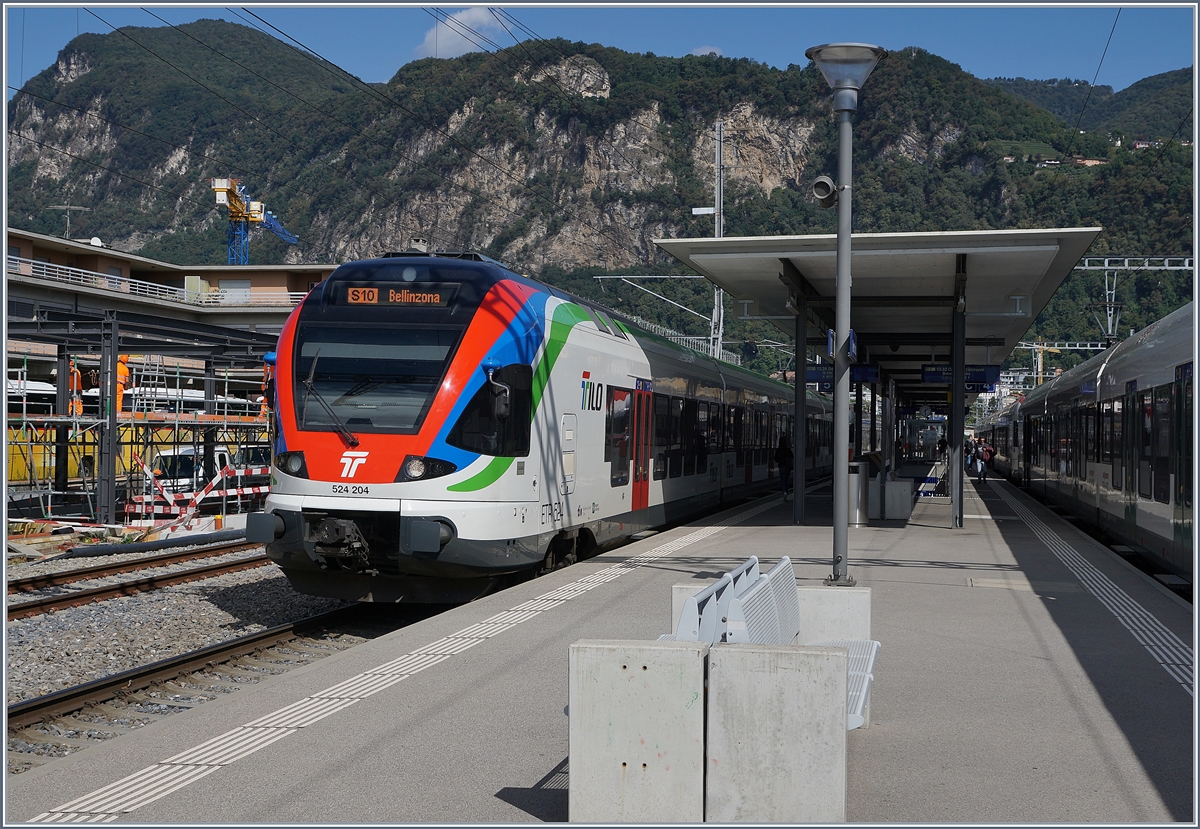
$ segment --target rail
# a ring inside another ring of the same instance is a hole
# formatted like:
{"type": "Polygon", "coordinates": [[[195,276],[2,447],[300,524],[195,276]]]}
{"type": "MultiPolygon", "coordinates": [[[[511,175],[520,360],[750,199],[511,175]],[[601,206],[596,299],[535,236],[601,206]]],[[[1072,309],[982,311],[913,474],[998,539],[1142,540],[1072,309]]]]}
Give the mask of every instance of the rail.
{"type": "Polygon", "coordinates": [[[306,292],[227,290],[194,291],[113,275],[12,256],[7,256],[7,270],[10,275],[29,277],[59,283],[99,289],[145,298],[205,307],[266,306],[270,307],[295,306],[304,298],[306,292]]]}
{"type": "Polygon", "coordinates": [[[14,703],[7,707],[7,721],[9,728],[20,728],[66,715],[90,705],[98,704],[145,689],[156,683],[178,678],[182,674],[203,670],[294,639],[327,626],[343,624],[362,615],[358,605],[352,605],[220,643],[39,697],[14,703]]]}

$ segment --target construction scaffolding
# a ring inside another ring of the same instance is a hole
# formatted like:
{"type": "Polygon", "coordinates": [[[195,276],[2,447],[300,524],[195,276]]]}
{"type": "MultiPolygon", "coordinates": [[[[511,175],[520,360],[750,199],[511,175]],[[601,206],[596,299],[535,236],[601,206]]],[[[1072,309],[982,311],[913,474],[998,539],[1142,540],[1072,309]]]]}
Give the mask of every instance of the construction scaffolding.
{"type": "Polygon", "coordinates": [[[8,423],[6,460],[7,506],[10,517],[38,518],[65,517],[106,524],[135,523],[145,526],[184,522],[202,514],[226,514],[250,511],[260,505],[268,487],[271,439],[269,397],[263,356],[274,346],[274,337],[249,332],[181,324],[166,335],[163,320],[125,319],[110,311],[103,320],[41,320],[9,327],[25,327],[30,345],[55,343],[54,367],[36,376],[27,359],[7,368],[8,423]]]}

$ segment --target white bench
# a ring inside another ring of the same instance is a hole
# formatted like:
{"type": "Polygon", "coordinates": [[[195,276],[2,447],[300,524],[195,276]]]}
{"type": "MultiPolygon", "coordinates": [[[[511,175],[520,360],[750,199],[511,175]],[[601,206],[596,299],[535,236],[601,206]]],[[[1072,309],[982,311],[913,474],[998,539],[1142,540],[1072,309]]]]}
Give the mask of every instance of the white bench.
{"type": "Polygon", "coordinates": [[[660,636],[659,641],[703,641],[711,645],[721,640],[732,599],[735,595],[760,578],[757,556],[753,556],[731,571],[722,575],[721,579],[693,596],[686,599],[674,633],[660,636]]]}
{"type": "MultiPolygon", "coordinates": [[[[686,602],[675,634],[662,637],[686,641],[704,641],[709,643],[794,644],[801,632],[799,597],[791,560],[785,556],[771,570],[755,579],[748,578],[758,567],[757,558],[753,557],[686,602]],[[738,573],[743,589],[738,589],[739,579],[733,573],[738,573]]],[[[874,664],[882,643],[872,640],[839,639],[807,643],[816,646],[847,648],[849,653],[847,691],[847,730],[853,730],[865,724],[874,664]]]]}

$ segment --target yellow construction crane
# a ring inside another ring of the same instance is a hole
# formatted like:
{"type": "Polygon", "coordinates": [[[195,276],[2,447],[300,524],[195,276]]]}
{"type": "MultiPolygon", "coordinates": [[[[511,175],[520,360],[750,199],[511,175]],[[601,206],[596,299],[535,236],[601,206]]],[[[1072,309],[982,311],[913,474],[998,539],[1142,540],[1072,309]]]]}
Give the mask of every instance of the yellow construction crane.
{"type": "Polygon", "coordinates": [[[263,202],[250,199],[240,180],[229,178],[211,178],[210,184],[215,193],[217,204],[226,206],[229,212],[228,245],[228,265],[249,265],[249,234],[250,224],[260,224],[290,244],[296,244],[299,238],[285,229],[272,212],[266,209],[263,202]]]}
{"type": "Polygon", "coordinates": [[[1036,343],[1030,348],[1033,352],[1036,384],[1040,386],[1043,382],[1043,355],[1045,352],[1056,353],[1061,353],[1060,349],[1052,347],[1044,343],[1036,343]]]}

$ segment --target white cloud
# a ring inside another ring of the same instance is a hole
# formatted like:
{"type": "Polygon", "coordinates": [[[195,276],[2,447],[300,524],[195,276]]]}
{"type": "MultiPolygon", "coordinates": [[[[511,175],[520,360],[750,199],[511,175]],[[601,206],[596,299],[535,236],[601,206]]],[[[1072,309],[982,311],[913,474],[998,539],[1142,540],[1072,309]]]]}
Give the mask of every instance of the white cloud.
{"type": "Polygon", "coordinates": [[[723,56],[723,52],[719,47],[711,46],[699,46],[692,50],[690,54],[698,56],[701,55],[712,54],[719,57],[723,56]]]}
{"type": "Polygon", "coordinates": [[[513,45],[512,37],[498,22],[486,7],[472,7],[450,15],[451,22],[440,20],[426,32],[424,40],[415,50],[415,57],[454,58],[473,51],[491,51],[485,40],[473,33],[479,33],[504,47],[513,45]]]}

